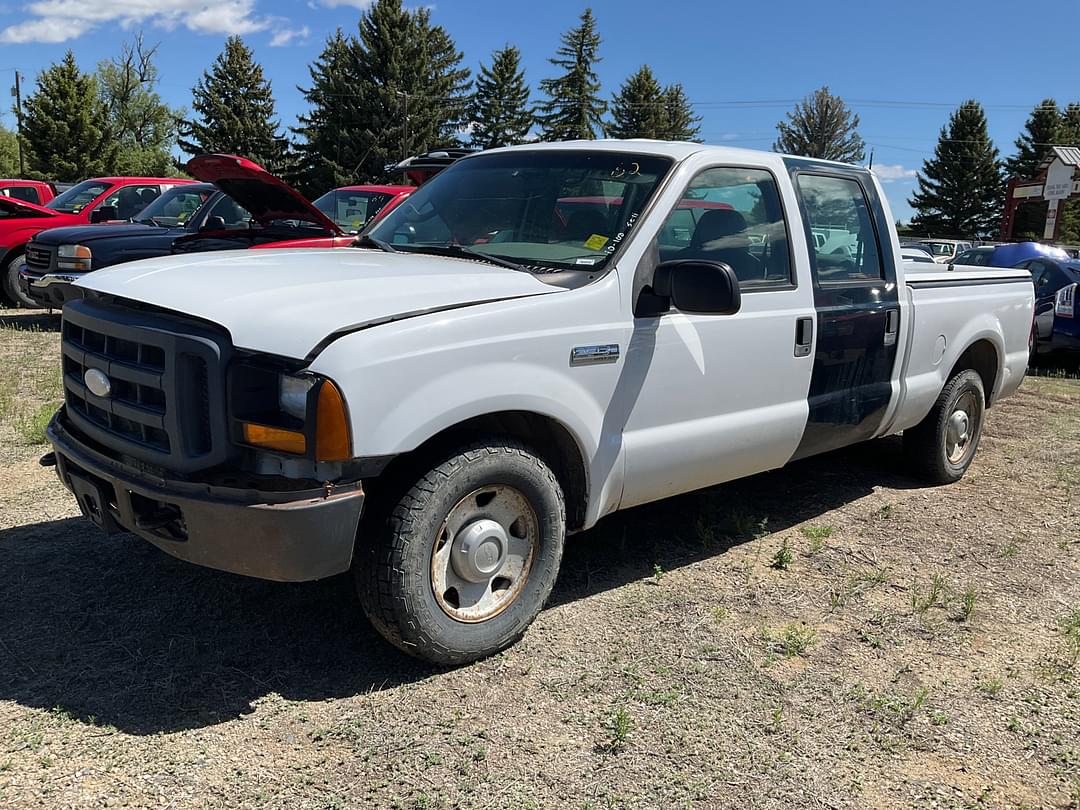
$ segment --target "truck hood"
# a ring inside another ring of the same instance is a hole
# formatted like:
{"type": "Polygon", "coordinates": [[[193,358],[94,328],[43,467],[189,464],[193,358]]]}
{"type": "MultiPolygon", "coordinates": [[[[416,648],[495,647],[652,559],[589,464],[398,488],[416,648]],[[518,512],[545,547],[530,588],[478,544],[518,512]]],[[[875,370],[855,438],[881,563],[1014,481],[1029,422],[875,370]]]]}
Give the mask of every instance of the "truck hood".
{"type": "Polygon", "coordinates": [[[7,217],[53,217],[60,216],[59,212],[42,206],[5,196],[0,196],[0,219],[7,217]]]}
{"type": "Polygon", "coordinates": [[[326,229],[331,235],[342,235],[343,231],[321,211],[294,189],[252,161],[233,155],[212,154],[196,157],[187,164],[187,171],[196,179],[214,184],[247,210],[261,224],[265,225],[275,220],[298,220],[311,223],[326,229]]]}
{"type": "Polygon", "coordinates": [[[483,303],[566,291],[526,273],[475,261],[351,248],[326,250],[243,251],[177,255],[119,265],[89,274],[77,283],[78,287],[137,301],[211,321],[228,330],[236,347],[299,359],[317,354],[334,336],[396,320],[483,303]]]}
{"type": "MultiPolygon", "coordinates": [[[[54,228],[42,232],[34,237],[34,241],[40,245],[51,246],[66,244],[91,244],[98,240],[119,237],[156,235],[168,233],[170,229],[166,227],[146,225],[132,222],[118,224],[100,224],[54,228]]],[[[183,232],[182,226],[172,230],[183,232]]]]}

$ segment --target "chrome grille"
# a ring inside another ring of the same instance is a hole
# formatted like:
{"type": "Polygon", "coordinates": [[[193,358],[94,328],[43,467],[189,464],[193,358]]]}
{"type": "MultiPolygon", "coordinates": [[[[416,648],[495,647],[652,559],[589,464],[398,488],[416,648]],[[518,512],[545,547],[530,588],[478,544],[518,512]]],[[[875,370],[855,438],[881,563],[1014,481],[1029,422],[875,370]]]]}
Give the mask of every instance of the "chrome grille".
{"type": "Polygon", "coordinates": [[[43,273],[50,271],[53,249],[30,244],[26,249],[25,256],[27,270],[43,273]]]}

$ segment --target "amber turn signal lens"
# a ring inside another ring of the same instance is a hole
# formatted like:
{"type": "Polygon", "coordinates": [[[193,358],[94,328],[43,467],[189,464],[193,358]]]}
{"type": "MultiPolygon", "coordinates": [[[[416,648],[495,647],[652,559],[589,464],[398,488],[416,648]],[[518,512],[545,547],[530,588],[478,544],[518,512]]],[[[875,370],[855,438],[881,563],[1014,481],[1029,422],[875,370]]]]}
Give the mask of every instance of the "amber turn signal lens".
{"type": "Polygon", "coordinates": [[[306,451],[306,442],[304,433],[251,423],[243,423],[243,438],[246,443],[255,446],[284,452],[292,454],[303,455],[306,451]]]}
{"type": "Polygon", "coordinates": [[[325,380],[321,385],[318,396],[316,420],[315,461],[347,461],[351,456],[349,429],[344,401],[339,391],[331,381],[325,380]]]}

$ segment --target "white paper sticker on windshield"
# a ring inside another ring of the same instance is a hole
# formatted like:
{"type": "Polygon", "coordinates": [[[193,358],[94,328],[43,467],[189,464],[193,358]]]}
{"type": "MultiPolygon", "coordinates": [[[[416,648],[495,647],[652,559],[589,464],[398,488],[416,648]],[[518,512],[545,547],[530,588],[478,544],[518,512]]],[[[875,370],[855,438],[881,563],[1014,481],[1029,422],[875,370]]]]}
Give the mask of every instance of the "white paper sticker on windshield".
{"type": "Polygon", "coordinates": [[[598,259],[590,258],[579,258],[575,260],[575,264],[580,265],[594,265],[598,259]]]}

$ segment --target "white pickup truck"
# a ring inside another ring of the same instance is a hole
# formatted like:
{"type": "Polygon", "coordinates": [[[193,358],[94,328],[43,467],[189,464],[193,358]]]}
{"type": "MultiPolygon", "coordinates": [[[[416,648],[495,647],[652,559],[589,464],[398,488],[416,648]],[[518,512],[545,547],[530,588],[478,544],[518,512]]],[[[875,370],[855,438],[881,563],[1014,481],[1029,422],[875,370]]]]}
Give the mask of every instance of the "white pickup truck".
{"type": "Polygon", "coordinates": [[[88,517],[108,532],[131,531],[174,556],[213,568],[281,581],[313,580],[352,570],[370,621],[392,642],[412,654],[446,665],[468,661],[503,649],[522,634],[546,601],[558,574],[565,537],[621,509],[771,469],[856,442],[903,431],[906,454],[930,483],[961,478],[975,454],[987,408],[1016,390],[1026,372],[1034,291],[1027,271],[903,264],[888,205],[872,173],[848,165],[685,143],[602,141],[516,147],[477,154],[453,165],[362,235],[354,248],[180,255],[106,268],[78,282],[83,296],[63,307],[62,345],[65,403],[49,426],[52,462],[88,517]],[[817,252],[813,228],[846,228],[854,246],[843,254],[817,252]]]}

